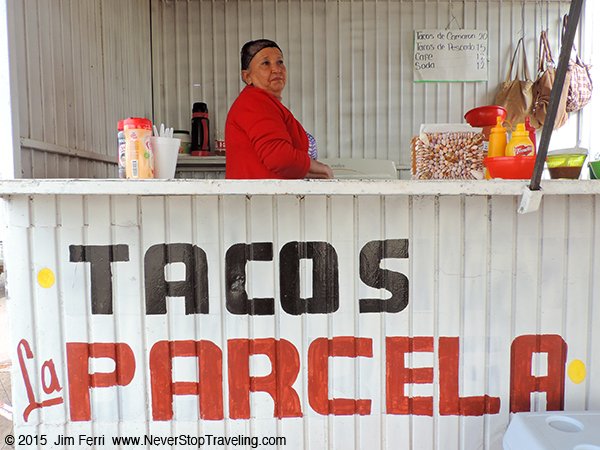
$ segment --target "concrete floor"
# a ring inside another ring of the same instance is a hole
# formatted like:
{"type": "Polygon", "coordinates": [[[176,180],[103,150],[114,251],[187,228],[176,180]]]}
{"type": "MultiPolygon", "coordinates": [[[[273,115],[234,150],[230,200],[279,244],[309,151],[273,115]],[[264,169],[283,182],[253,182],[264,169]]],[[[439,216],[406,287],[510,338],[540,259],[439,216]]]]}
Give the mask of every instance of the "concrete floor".
{"type": "Polygon", "coordinates": [[[8,320],[6,308],[7,301],[4,290],[3,273],[0,279],[0,450],[7,450],[15,447],[5,444],[5,436],[12,433],[13,426],[11,422],[2,415],[9,411],[12,405],[11,396],[11,388],[10,373],[11,367],[9,345],[8,320]]]}

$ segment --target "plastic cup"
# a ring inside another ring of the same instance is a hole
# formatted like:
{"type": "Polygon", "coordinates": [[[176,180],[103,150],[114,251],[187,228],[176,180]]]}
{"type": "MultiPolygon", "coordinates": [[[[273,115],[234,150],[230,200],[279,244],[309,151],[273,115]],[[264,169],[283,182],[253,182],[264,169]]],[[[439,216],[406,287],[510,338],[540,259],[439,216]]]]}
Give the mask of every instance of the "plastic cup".
{"type": "Polygon", "coordinates": [[[173,138],[153,136],[148,139],[153,153],[154,159],[155,178],[162,179],[171,179],[175,177],[175,173],[181,140],[177,138],[173,138]]]}

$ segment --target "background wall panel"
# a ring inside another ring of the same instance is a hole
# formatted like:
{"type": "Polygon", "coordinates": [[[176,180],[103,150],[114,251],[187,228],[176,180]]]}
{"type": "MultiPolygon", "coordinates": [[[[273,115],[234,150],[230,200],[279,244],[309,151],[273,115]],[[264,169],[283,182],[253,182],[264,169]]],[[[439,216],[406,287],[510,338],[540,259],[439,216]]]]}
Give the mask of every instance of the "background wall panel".
{"type": "MultiPolygon", "coordinates": [[[[405,170],[410,164],[410,140],[417,133],[421,123],[460,123],[466,110],[492,102],[500,82],[504,80],[514,45],[521,36],[525,36],[530,72],[533,78],[537,64],[537,41],[540,31],[547,28],[556,59],[559,53],[560,18],[569,8],[570,1],[548,0],[467,0],[463,1],[403,0],[371,1],[289,0],[239,1],[209,0],[152,0],[152,16],[154,108],[156,119],[189,130],[192,102],[201,101],[208,103],[212,137],[222,137],[227,111],[242,87],[239,72],[239,50],[245,41],[262,37],[274,39],[282,47],[288,69],[288,80],[283,100],[309,132],[316,136],[321,157],[342,157],[392,159],[405,170]],[[489,81],[475,83],[413,83],[412,67],[413,49],[413,33],[416,28],[481,28],[489,31],[489,81]]],[[[553,136],[552,147],[572,145],[577,142],[578,120],[574,115],[567,125],[553,136]]]]}
{"type": "MultiPolygon", "coordinates": [[[[532,78],[537,64],[536,45],[540,30],[547,29],[557,59],[561,16],[569,10],[569,0],[309,0],[78,0],[20,0],[8,3],[15,19],[20,137],[53,146],[82,159],[81,166],[98,159],[106,163],[106,170],[81,170],[94,176],[116,176],[116,121],[122,117],[141,116],[189,130],[192,102],[207,101],[211,120],[211,138],[223,138],[226,113],[242,87],[239,75],[239,49],[246,40],[262,37],[274,38],[283,48],[289,73],[284,102],[317,139],[321,157],[377,158],[394,160],[407,178],[410,159],[409,144],[423,122],[463,122],[463,113],[472,107],[492,102],[500,82],[505,78],[512,49],[519,37],[525,36],[532,78]],[[413,32],[415,28],[486,28],[489,33],[489,81],[474,83],[412,83],[413,32]]],[[[552,136],[551,148],[568,147],[579,142],[588,149],[592,143],[592,118],[599,113],[596,98],[580,115],[575,115],[552,136]]],[[[593,17],[600,15],[600,5],[587,1],[577,42],[588,63],[597,60],[593,17]]],[[[35,174],[44,177],[66,177],[73,173],[63,164],[35,174]]],[[[24,162],[23,177],[32,177],[31,164],[24,162]]],[[[29,152],[46,152],[46,148],[29,147],[29,152]]]]}
{"type": "Polygon", "coordinates": [[[44,178],[89,176],[102,178],[116,176],[116,136],[118,119],[131,116],[152,117],[152,100],[150,42],[150,9],[148,0],[28,0],[9,2],[17,23],[15,40],[16,44],[19,98],[19,125],[22,139],[35,141],[43,144],[34,146],[23,145],[23,176],[44,178]],[[48,145],[59,152],[73,154],[71,158],[81,159],[75,172],[66,164],[55,164],[56,156],[50,156],[44,167],[48,145]]]}

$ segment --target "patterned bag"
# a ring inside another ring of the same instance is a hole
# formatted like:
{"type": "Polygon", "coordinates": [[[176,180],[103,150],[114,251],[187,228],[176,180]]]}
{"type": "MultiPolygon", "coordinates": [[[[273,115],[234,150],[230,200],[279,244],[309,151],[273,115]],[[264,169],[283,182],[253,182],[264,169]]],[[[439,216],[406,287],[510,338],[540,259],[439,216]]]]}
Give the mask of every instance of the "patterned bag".
{"type": "MultiPolygon", "coordinates": [[[[567,112],[575,112],[580,110],[590,102],[592,94],[593,84],[589,69],[592,67],[582,62],[573,44],[573,50],[576,58],[571,57],[569,63],[568,74],[570,74],[570,80],[566,108],[567,112]]],[[[564,14],[563,21],[562,40],[564,40],[567,25],[568,15],[564,14]]]]}

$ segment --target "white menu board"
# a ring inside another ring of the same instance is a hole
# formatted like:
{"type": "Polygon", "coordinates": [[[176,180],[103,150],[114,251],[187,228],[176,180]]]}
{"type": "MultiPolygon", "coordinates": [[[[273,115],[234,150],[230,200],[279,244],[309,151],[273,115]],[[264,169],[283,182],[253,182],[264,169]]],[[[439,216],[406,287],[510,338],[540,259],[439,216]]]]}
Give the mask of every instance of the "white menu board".
{"type": "Polygon", "coordinates": [[[488,30],[446,29],[438,30],[431,29],[427,30],[414,30],[414,59],[413,66],[414,82],[475,82],[488,80],[488,30]]]}

